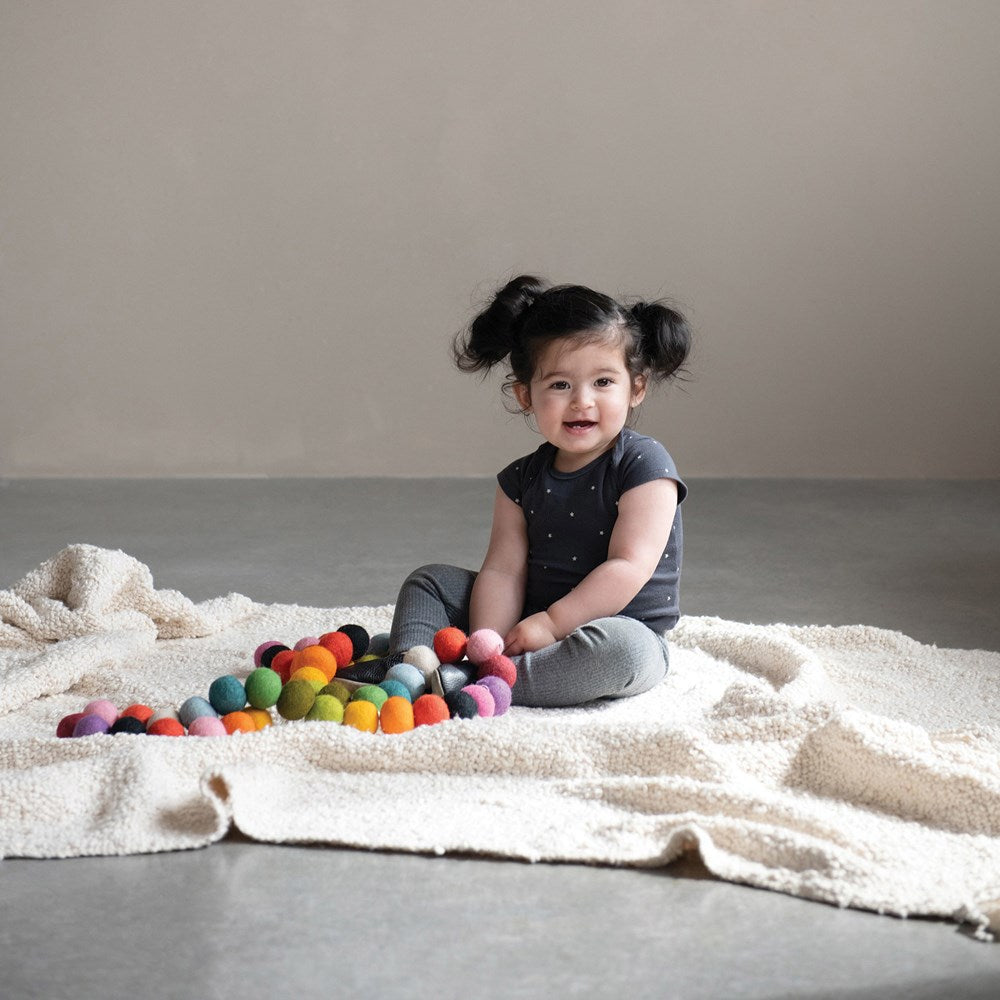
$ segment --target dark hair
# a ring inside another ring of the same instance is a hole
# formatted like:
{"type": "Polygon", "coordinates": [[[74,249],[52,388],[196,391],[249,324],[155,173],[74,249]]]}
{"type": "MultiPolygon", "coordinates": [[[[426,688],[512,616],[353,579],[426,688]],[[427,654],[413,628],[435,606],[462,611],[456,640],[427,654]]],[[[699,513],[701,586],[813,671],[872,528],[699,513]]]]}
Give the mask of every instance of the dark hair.
{"type": "Polygon", "coordinates": [[[514,278],[498,291],[490,305],[473,319],[468,329],[458,334],[453,341],[453,357],[459,369],[466,372],[488,371],[507,358],[511,371],[506,383],[530,383],[541,350],[552,340],[572,336],[582,342],[621,341],[626,365],[633,381],[641,375],[660,381],[679,376],[691,346],[691,331],[683,315],[661,301],[623,305],[608,296],[579,285],[548,286],[541,278],[525,275],[514,278]]]}

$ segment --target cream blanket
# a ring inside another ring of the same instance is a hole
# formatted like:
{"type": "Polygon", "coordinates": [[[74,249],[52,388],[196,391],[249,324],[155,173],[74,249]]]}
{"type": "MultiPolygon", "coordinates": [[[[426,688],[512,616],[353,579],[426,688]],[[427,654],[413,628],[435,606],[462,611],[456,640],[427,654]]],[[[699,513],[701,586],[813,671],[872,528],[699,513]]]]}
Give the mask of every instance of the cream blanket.
{"type": "Polygon", "coordinates": [[[129,736],[56,739],[56,721],[96,697],[174,707],[224,673],[248,674],[253,648],[270,637],[290,641],[356,620],[374,632],[388,629],[391,607],[326,609],[258,604],[238,594],[195,604],[176,591],[155,590],[149,568],[123,553],[75,544],[0,594],[0,856],[36,857],[124,854],[201,847],[222,838],[233,824],[249,837],[268,842],[315,842],[417,852],[471,852],[530,860],[657,866],[693,850],[718,877],[832,903],[896,914],[938,915],[972,923],[983,938],[1000,929],[1000,653],[926,647],[898,633],[866,627],[753,626],[712,618],[684,618],[672,635],[672,673],[657,689],[633,699],[569,710],[514,709],[502,718],[457,721],[396,736],[366,734],[333,724],[282,721],[260,733],[216,739],[129,736]]]}

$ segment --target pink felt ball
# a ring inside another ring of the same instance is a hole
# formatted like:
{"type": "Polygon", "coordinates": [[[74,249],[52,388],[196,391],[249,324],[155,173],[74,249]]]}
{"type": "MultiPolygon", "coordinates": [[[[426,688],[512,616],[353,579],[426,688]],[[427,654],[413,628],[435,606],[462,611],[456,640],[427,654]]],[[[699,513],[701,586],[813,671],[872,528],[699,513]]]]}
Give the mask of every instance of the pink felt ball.
{"type": "Polygon", "coordinates": [[[258,646],[254,652],[253,659],[256,668],[261,666],[261,657],[266,650],[277,646],[283,646],[283,644],[276,640],[269,640],[258,646]]]}
{"type": "Polygon", "coordinates": [[[481,629],[474,632],[469,636],[466,648],[466,657],[477,666],[484,663],[491,658],[502,653],[504,648],[503,638],[495,631],[488,629],[481,629]]]}
{"type": "Polygon", "coordinates": [[[511,687],[515,684],[517,673],[516,667],[512,660],[501,653],[485,661],[479,668],[479,679],[492,675],[500,677],[511,687]]]}
{"type": "Polygon", "coordinates": [[[294,646],[294,651],[300,651],[310,646],[319,645],[319,638],[315,637],[304,637],[297,642],[294,646]]]}
{"type": "Polygon", "coordinates": [[[495,713],[495,704],[491,693],[488,689],[477,684],[471,684],[460,689],[471,696],[476,703],[479,717],[492,717],[495,713]]]}
{"type": "Polygon", "coordinates": [[[511,687],[502,678],[495,675],[487,675],[479,680],[477,684],[488,689],[494,698],[494,716],[501,716],[509,710],[512,700],[512,694],[511,687]]]}
{"type": "Polygon", "coordinates": [[[83,710],[83,715],[98,715],[107,722],[109,727],[118,719],[119,713],[117,708],[111,701],[104,699],[98,699],[88,703],[83,710]]]}
{"type": "Polygon", "coordinates": [[[208,737],[215,736],[224,736],[228,735],[227,729],[220,718],[212,716],[199,716],[192,721],[188,729],[188,733],[192,736],[208,737]]]}

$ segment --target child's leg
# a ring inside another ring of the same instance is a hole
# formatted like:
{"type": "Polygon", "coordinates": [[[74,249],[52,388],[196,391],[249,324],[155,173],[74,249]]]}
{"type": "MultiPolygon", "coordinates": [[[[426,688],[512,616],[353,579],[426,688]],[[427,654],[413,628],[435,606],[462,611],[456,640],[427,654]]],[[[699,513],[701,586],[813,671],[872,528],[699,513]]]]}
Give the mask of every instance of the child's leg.
{"type": "Polygon", "coordinates": [[[402,653],[417,645],[431,646],[436,632],[450,625],[469,632],[469,609],[472,587],[477,574],[469,570],[442,564],[431,564],[419,568],[409,575],[401,586],[397,600],[390,635],[390,654],[402,653]]]}
{"type": "Polygon", "coordinates": [[[513,689],[513,704],[536,707],[567,707],[598,699],[626,697],[644,692],[663,680],[668,670],[668,654],[666,642],[642,623],[626,617],[610,617],[596,620],[580,627],[564,639],[544,649],[513,657],[519,673],[513,689]]]}

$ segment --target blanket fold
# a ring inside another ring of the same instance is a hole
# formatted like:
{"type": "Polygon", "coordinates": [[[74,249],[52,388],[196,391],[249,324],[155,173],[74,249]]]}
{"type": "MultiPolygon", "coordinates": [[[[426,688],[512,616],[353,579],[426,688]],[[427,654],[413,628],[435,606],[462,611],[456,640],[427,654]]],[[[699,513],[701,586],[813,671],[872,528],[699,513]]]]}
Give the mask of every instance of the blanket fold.
{"type": "Polygon", "coordinates": [[[197,604],[175,591],[155,590],[149,569],[125,553],[74,544],[0,594],[0,856],[50,857],[159,851],[207,846],[235,828],[267,842],[315,842],[386,850],[475,853],[527,860],[658,866],[694,850],[718,877],[823,901],[901,915],[935,915],[972,923],[984,939],[1000,928],[1000,653],[928,647],[898,633],[867,627],[755,625],[689,616],[671,633],[671,673],[659,687],[635,698],[556,711],[515,708],[502,718],[455,721],[397,736],[365,734],[334,724],[280,721],[260,733],[216,739],[101,736],[55,739],[56,721],[96,697],[174,707],[191,695],[205,695],[215,676],[250,673],[254,647],[273,637],[289,644],[353,620],[374,632],[389,628],[391,607],[322,609],[258,604],[239,594],[197,604]]]}

